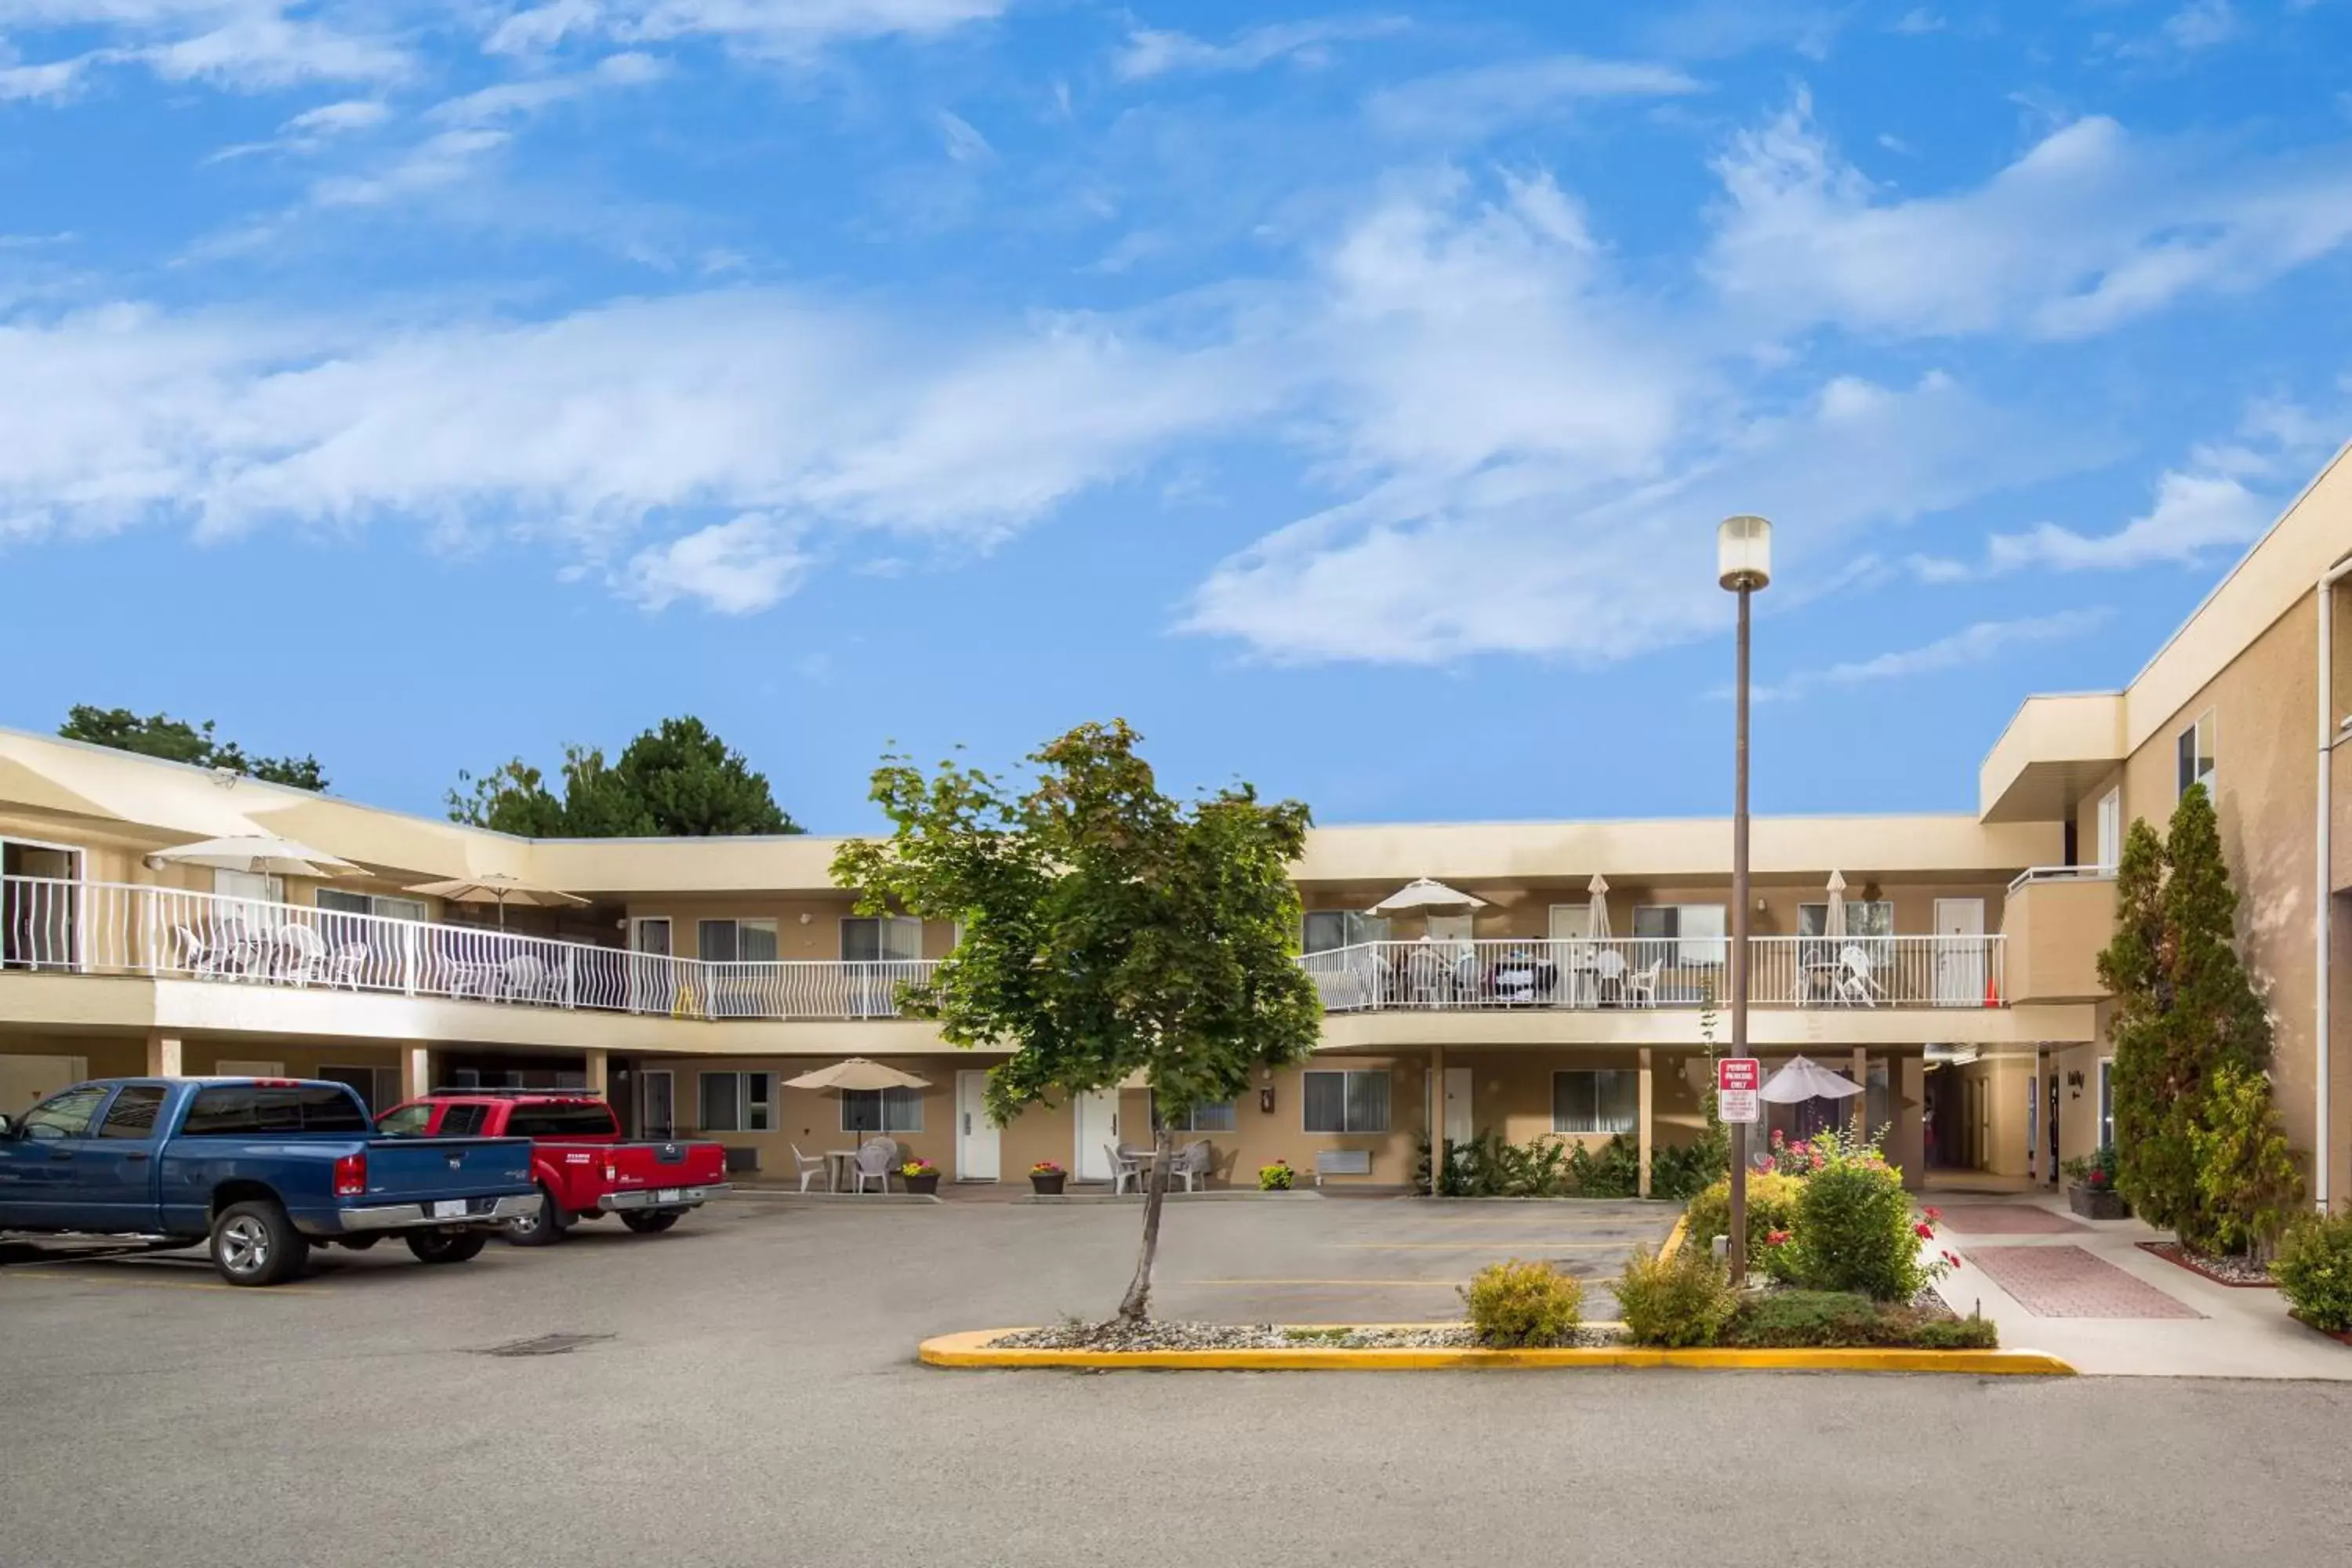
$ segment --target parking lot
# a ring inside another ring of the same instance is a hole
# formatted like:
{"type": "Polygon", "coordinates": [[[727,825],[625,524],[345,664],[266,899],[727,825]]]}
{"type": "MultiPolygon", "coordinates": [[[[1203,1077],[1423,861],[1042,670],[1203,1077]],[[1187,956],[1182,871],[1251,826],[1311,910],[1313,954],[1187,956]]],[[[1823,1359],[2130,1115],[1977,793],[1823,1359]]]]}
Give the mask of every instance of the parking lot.
{"type": "MultiPolygon", "coordinates": [[[[719,1565],[942,1561],[1017,1564],[1539,1562],[1688,1563],[1791,1520],[1812,1563],[1927,1558],[1958,1527],[1989,1560],[2200,1563],[2225,1552],[2287,1564],[2331,1561],[2347,1521],[2335,1456],[2352,1398],[2341,1386],[1645,1373],[1227,1374],[947,1373],[913,1363],[914,1343],[934,1331],[1107,1313],[1132,1267],[1133,1205],[805,1206],[746,1197],[714,1205],[660,1238],[593,1226],[544,1253],[497,1247],[464,1268],[425,1268],[396,1248],[324,1256],[303,1282],[261,1292],[223,1287],[196,1255],[0,1266],[0,1561],[14,1568],[179,1564],[520,1564],[654,1560],[719,1565]],[[2217,1477],[2190,1510],[2164,1479],[2184,1472],[2217,1477]]],[[[1625,1246],[1665,1233],[1665,1207],[1289,1201],[1171,1206],[1160,1311],[1232,1321],[1436,1318],[1454,1312],[1453,1284],[1495,1256],[1551,1257],[1587,1277],[1612,1273],[1625,1246]]]]}

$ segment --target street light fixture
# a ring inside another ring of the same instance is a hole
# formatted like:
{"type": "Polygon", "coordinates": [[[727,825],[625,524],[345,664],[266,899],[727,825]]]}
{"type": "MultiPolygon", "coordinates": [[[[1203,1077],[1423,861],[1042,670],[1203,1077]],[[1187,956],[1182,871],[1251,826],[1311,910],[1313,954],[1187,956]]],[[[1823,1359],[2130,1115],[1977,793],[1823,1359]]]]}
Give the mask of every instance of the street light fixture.
{"type": "MultiPolygon", "coordinates": [[[[1719,585],[1738,595],[1736,701],[1736,748],[1731,938],[1731,1053],[1734,1058],[1748,1057],[1750,970],[1749,807],[1751,599],[1770,582],[1771,524],[1761,516],[1742,515],[1727,518],[1718,528],[1719,585]]],[[[1728,1258],[1730,1278],[1736,1288],[1745,1280],[1747,1261],[1746,1222],[1748,1124],[1738,1121],[1730,1127],[1730,1228],[1728,1258]]]]}

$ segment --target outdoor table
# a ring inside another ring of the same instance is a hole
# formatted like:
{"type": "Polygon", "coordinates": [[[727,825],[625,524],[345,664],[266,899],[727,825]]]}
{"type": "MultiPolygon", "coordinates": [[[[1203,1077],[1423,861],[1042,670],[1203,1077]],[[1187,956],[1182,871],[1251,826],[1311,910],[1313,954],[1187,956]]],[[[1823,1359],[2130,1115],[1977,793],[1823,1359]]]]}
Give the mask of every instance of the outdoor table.
{"type": "Polygon", "coordinates": [[[829,1150],[824,1152],[827,1163],[826,1179],[829,1191],[838,1192],[844,1181],[854,1180],[856,1169],[857,1150],[829,1150]]]}
{"type": "Polygon", "coordinates": [[[1800,977],[1801,994],[1797,1000],[1801,1005],[1809,1005],[1822,999],[1834,1004],[1837,999],[1836,982],[1844,968],[1842,959],[1810,960],[1801,964],[1800,977]]]}

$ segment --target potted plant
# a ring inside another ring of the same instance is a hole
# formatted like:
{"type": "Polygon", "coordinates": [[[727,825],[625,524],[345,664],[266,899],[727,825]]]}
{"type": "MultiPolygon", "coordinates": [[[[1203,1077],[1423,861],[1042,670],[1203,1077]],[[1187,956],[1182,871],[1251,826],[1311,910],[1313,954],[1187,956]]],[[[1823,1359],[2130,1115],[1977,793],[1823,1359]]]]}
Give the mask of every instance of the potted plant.
{"type": "Polygon", "coordinates": [[[1258,1173],[1259,1190],[1266,1192],[1289,1191],[1294,1187],[1296,1173],[1285,1160],[1278,1159],[1271,1163],[1260,1167],[1258,1173]]]}
{"type": "Polygon", "coordinates": [[[1033,1164],[1029,1172],[1034,1192],[1039,1195],[1062,1195],[1067,1177],[1066,1169],[1052,1160],[1041,1160],[1033,1164]]]}
{"type": "Polygon", "coordinates": [[[939,1168],[927,1159],[919,1157],[907,1161],[898,1169],[908,1194],[931,1194],[936,1193],[940,1178],[939,1168]]]}
{"type": "Polygon", "coordinates": [[[2076,1157],[2064,1162],[2061,1169],[2069,1179],[2068,1194],[2071,1210],[2079,1215],[2099,1221],[2129,1218],[2129,1206],[2116,1187],[2116,1158],[2113,1145],[2102,1145],[2093,1155],[2076,1157]]]}

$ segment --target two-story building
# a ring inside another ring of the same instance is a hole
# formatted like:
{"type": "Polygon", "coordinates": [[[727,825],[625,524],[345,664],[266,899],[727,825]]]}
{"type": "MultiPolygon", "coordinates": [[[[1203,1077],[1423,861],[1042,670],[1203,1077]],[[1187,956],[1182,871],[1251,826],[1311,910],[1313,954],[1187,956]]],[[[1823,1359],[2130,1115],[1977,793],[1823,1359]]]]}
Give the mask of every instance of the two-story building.
{"type": "MultiPolygon", "coordinates": [[[[961,1182],[1018,1178],[1040,1158],[1103,1179],[1109,1143],[1142,1138],[1154,1112],[1139,1086],[1081,1097],[993,1128],[982,1110],[988,1054],[946,1048],[931,1026],[896,1016],[896,992],[952,950],[950,927],[862,914],[828,876],[834,839],[525,840],[37,735],[0,731],[0,1110],[89,1075],[149,1071],[280,1072],[344,1079],[378,1105],[433,1084],[586,1084],[604,1089],[639,1132],[707,1132],[773,1171],[882,1130],[961,1182]],[[317,879],[184,864],[173,853],[194,841],[241,833],[282,835],[349,864],[317,879]],[[782,1088],[794,1073],[854,1054],[901,1066],[929,1087],[843,1096],[782,1088]],[[415,888],[499,873],[577,899],[561,909],[448,904],[415,888]]],[[[1953,1171],[2042,1181],[2108,1134],[2105,1006],[2094,961],[2113,923],[2113,866],[2131,818],[2164,819],[2189,783],[2212,788],[2242,896],[2242,942],[2277,1019],[2280,1103],[2324,1193],[2342,1187],[2352,1050],[2334,1050],[2352,1009],[2352,779],[2342,738],[2352,687],[2345,596],[2326,584],[2352,552],[2352,465],[2338,458],[2124,691],[2029,700],[1985,762],[1973,815],[1761,818],[1754,830],[1752,1043],[1769,1059],[1802,1052],[1865,1085],[1864,1113],[1916,1182],[1953,1171]]],[[[1681,1143],[1697,1134],[1706,1047],[1727,1041],[1730,826],[1718,820],[1337,826],[1315,830],[1295,874],[1305,903],[1301,952],[1328,1009],[1318,1055],[1231,1104],[1190,1108],[1185,1126],[1213,1143],[1227,1176],[1278,1157],[1337,1182],[1403,1186],[1430,1132],[1681,1143]],[[1416,878],[1438,880],[1460,899],[1385,918],[1370,911],[1416,878]]]]}

